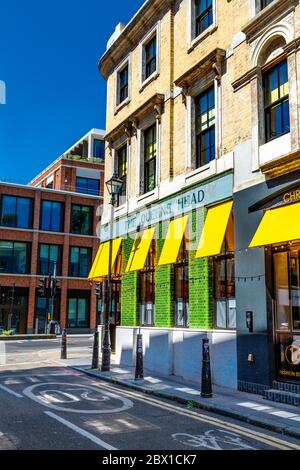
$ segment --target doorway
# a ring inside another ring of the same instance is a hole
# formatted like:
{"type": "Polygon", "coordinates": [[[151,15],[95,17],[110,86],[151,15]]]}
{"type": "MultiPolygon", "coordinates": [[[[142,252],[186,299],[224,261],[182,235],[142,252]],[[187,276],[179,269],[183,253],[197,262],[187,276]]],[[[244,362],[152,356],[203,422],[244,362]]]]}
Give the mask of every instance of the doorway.
{"type": "Polygon", "coordinates": [[[0,308],[0,333],[6,330],[13,330],[13,334],[26,334],[27,324],[27,315],[28,293],[26,289],[19,288],[15,288],[14,295],[14,300],[12,301],[12,288],[3,288],[2,292],[0,308]]]}
{"type": "Polygon", "coordinates": [[[274,300],[274,323],[275,337],[276,365],[277,375],[278,379],[290,381],[300,381],[300,243],[292,243],[288,245],[279,247],[274,247],[272,255],[273,259],[274,300]]]}

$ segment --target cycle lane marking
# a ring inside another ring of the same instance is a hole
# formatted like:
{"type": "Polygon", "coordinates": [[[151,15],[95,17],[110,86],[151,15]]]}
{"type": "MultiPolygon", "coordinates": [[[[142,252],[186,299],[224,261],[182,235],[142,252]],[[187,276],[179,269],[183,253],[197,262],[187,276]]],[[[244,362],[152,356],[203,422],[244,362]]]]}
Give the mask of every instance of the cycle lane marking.
{"type": "Polygon", "coordinates": [[[45,411],[44,413],[51,418],[56,420],[70,429],[76,432],[82,436],[88,439],[104,449],[114,451],[118,450],[118,449],[105,442],[94,435],[70,422],[56,414],[49,411],[45,411]]]}
{"type": "Polygon", "coordinates": [[[102,414],[117,413],[129,410],[133,407],[133,402],[123,397],[121,397],[115,393],[108,392],[98,387],[83,384],[79,384],[58,382],[47,382],[43,383],[35,384],[24,389],[23,393],[25,396],[38,403],[49,408],[59,411],[81,414],[102,414]],[[80,389],[85,391],[79,396],[88,402],[93,401],[103,402],[111,399],[121,401],[122,405],[108,409],[101,409],[103,410],[96,409],[92,410],[86,409],[69,408],[55,404],[53,403],[58,402],[66,403],[66,399],[67,397],[70,403],[75,402],[82,401],[81,399],[67,392],[73,391],[74,392],[80,391],[80,389]],[[96,400],[86,396],[92,392],[93,392],[102,396],[96,400]],[[36,395],[32,391],[38,388],[46,388],[41,390],[40,395],[36,395]],[[64,400],[60,400],[52,394],[60,395],[64,397],[64,400]],[[65,390],[59,390],[59,386],[65,388],[65,390]]]}
{"type": "MultiPolygon", "coordinates": [[[[117,388],[117,392],[121,395],[125,395],[153,405],[161,408],[165,411],[174,411],[183,416],[188,417],[193,417],[195,420],[223,428],[245,436],[250,439],[262,442],[270,446],[275,446],[281,450],[286,450],[291,449],[300,450],[300,445],[295,444],[272,436],[267,436],[260,432],[248,429],[233,423],[228,423],[217,418],[216,418],[189,410],[184,410],[172,404],[164,402],[163,403],[149,395],[145,398],[137,393],[130,391],[123,392],[117,388]]],[[[107,384],[107,388],[110,389],[115,390],[114,388],[107,384]]]]}
{"type": "Polygon", "coordinates": [[[171,435],[174,440],[190,447],[197,448],[203,447],[212,450],[257,450],[257,449],[243,441],[238,434],[227,431],[218,429],[214,430],[210,430],[198,435],[194,435],[186,433],[178,433],[171,435]],[[227,449],[230,445],[235,447],[227,449]]]}

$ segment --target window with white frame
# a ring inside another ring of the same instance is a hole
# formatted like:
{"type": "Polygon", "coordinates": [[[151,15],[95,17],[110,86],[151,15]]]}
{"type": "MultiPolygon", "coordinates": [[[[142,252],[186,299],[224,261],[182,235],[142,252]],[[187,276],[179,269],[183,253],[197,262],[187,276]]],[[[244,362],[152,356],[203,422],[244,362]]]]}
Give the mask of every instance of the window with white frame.
{"type": "Polygon", "coordinates": [[[214,86],[207,89],[194,98],[195,122],[196,153],[196,168],[203,166],[215,159],[215,93],[214,86]]]}
{"type": "Polygon", "coordinates": [[[158,52],[158,44],[159,40],[158,33],[158,27],[156,27],[154,31],[153,30],[142,43],[141,48],[142,59],[141,70],[141,84],[148,81],[152,77],[158,72],[158,65],[159,61],[158,52]]]}
{"type": "Polygon", "coordinates": [[[195,39],[202,35],[206,30],[214,24],[215,20],[215,0],[190,0],[190,11],[191,19],[190,17],[191,25],[191,40],[195,39]]]}
{"type": "Polygon", "coordinates": [[[141,139],[141,151],[142,157],[141,161],[140,182],[140,193],[145,194],[155,189],[157,182],[157,125],[155,121],[153,124],[142,130],[141,139]]]}
{"type": "Polygon", "coordinates": [[[129,97],[129,62],[127,61],[117,72],[117,98],[116,102],[117,106],[125,102],[129,97]]]}
{"type": "Polygon", "coordinates": [[[126,201],[127,178],[128,162],[127,152],[128,153],[127,143],[126,143],[116,150],[116,169],[118,177],[119,178],[123,181],[122,187],[120,192],[117,197],[117,205],[119,206],[125,203],[126,201]]]}
{"type": "Polygon", "coordinates": [[[265,121],[265,136],[266,142],[277,138],[289,132],[290,132],[290,121],[289,98],[289,89],[288,72],[287,59],[281,62],[265,72],[263,75],[264,95],[265,121]]]}

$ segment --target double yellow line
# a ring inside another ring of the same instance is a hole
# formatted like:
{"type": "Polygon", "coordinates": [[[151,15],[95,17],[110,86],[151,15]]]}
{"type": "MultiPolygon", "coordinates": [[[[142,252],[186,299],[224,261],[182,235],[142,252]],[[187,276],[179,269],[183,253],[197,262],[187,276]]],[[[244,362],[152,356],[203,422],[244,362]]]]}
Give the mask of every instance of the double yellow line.
{"type": "MultiPolygon", "coordinates": [[[[144,402],[147,404],[163,409],[165,411],[174,412],[182,416],[189,417],[197,421],[227,430],[228,431],[234,432],[249,439],[262,443],[279,450],[300,450],[300,445],[295,444],[276,437],[271,436],[237,425],[233,423],[229,423],[223,420],[199,413],[195,411],[184,409],[178,405],[174,405],[170,403],[160,401],[149,395],[145,396],[142,392],[124,391],[117,388],[117,393],[123,396],[144,402]]],[[[93,383],[100,388],[104,388],[116,392],[116,388],[108,384],[103,385],[93,381],[93,383]]]]}

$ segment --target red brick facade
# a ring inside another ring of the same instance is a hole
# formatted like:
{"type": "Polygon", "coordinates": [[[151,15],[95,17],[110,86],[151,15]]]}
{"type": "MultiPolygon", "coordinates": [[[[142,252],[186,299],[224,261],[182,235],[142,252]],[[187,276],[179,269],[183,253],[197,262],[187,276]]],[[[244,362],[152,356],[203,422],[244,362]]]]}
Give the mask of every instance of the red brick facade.
{"type": "MultiPolygon", "coordinates": [[[[68,290],[81,291],[86,291],[90,299],[89,330],[96,329],[96,298],[94,289],[87,279],[69,277],[69,252],[70,246],[91,248],[93,261],[99,245],[99,240],[96,234],[96,228],[99,222],[98,213],[98,208],[102,203],[102,198],[56,190],[30,187],[0,183],[0,202],[2,195],[11,195],[32,198],[34,202],[33,217],[33,229],[23,229],[0,227],[0,240],[10,241],[29,242],[31,246],[30,265],[30,275],[17,275],[6,273],[0,273],[0,287],[11,287],[15,282],[15,288],[28,288],[28,304],[26,321],[22,320],[20,324],[21,333],[34,331],[36,307],[36,291],[41,277],[38,273],[38,265],[39,243],[62,245],[62,271],[59,280],[61,290],[60,301],[60,322],[62,327],[67,326],[67,306],[68,290]],[[61,233],[44,232],[40,230],[40,214],[41,200],[59,201],[64,203],[64,227],[61,233]],[[93,235],[89,236],[70,234],[71,210],[71,204],[87,206],[93,206],[93,235]]],[[[64,177],[72,172],[72,168],[58,168],[56,178],[56,185],[61,184],[61,171],[65,171],[64,177]]],[[[100,186],[103,188],[103,181],[100,186]]]]}

